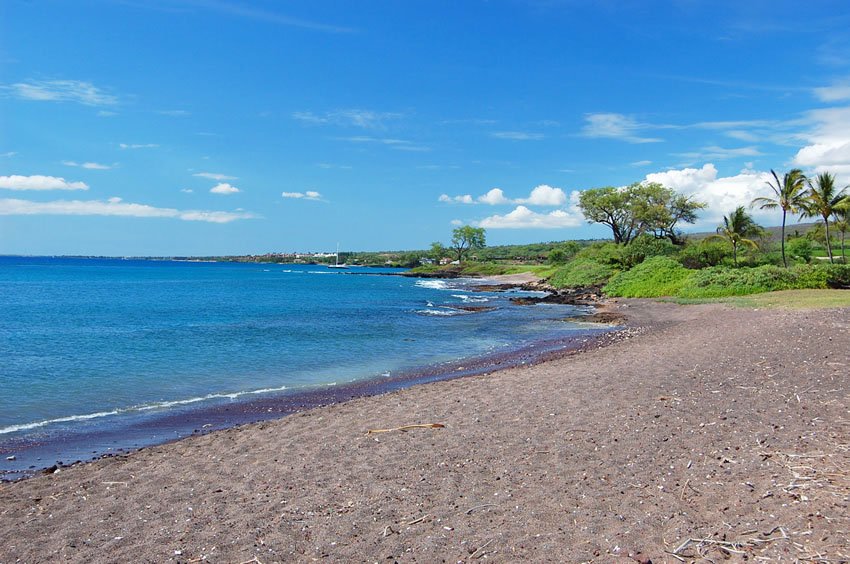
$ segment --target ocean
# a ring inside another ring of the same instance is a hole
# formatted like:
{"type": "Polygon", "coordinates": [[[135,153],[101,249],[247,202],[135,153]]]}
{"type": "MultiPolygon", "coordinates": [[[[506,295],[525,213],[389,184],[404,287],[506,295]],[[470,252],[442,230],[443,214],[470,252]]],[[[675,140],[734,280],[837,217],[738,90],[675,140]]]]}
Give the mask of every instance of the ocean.
{"type": "Polygon", "coordinates": [[[472,292],[468,280],[426,280],[395,276],[399,270],[364,268],[333,270],[314,265],[250,264],[78,258],[0,257],[0,478],[16,478],[61,461],[66,463],[166,441],[191,433],[262,418],[260,412],[274,416],[288,410],[270,408],[279,400],[297,408],[312,396],[328,397],[328,390],[365,388],[371,394],[385,381],[387,389],[447,376],[487,358],[509,358],[517,351],[556,349],[601,330],[563,320],[587,312],[587,308],[559,305],[514,305],[508,299],[528,292],[472,292]]]}

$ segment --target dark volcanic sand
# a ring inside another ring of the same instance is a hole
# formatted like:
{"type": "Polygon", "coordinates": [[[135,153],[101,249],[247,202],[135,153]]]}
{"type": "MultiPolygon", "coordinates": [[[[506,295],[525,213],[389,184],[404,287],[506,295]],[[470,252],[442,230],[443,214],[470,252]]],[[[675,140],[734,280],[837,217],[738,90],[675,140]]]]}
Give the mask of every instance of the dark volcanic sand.
{"type": "Polygon", "coordinates": [[[689,307],[625,300],[617,309],[648,330],[609,346],[531,366],[429,384],[307,411],[287,418],[221,431],[0,486],[0,562],[76,561],[191,562],[363,561],[454,562],[468,560],[582,562],[679,562],[667,552],[678,548],[685,561],[795,561],[843,562],[850,558],[850,396],[850,310],[803,311],[737,309],[715,304],[689,307]],[[446,427],[367,435],[366,430],[390,428],[413,423],[443,423],[446,427]]]}

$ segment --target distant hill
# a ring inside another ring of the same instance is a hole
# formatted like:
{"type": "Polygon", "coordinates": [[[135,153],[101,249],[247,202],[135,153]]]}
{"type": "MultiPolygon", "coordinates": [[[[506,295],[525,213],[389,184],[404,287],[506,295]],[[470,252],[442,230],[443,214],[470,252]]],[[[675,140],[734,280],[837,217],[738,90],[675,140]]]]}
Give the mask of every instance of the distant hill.
{"type": "MultiPolygon", "coordinates": [[[[800,223],[789,221],[786,225],[786,235],[792,237],[804,236],[809,231],[819,224],[815,222],[800,223]]],[[[778,241],[781,236],[781,226],[762,227],[766,233],[766,239],[778,241]]],[[[687,233],[688,238],[692,240],[700,240],[716,233],[714,230],[709,232],[687,233]]]]}

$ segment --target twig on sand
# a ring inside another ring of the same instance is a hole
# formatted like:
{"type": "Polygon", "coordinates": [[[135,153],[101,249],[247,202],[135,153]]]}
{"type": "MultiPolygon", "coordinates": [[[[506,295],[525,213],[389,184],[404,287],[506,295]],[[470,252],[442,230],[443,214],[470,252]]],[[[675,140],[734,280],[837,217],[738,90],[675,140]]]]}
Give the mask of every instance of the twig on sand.
{"type": "Polygon", "coordinates": [[[471,515],[475,510],[480,509],[487,507],[496,506],[496,504],[492,503],[484,503],[486,504],[477,505],[473,507],[472,507],[466,511],[466,515],[471,515]]]}
{"type": "Polygon", "coordinates": [[[496,539],[491,539],[476,549],[469,557],[471,559],[476,559],[482,557],[484,554],[483,549],[485,548],[495,540],[496,539]],[[481,552],[481,554],[477,553],[481,552]]]}
{"type": "Polygon", "coordinates": [[[429,517],[429,513],[424,515],[416,519],[404,524],[404,526],[410,526],[416,524],[417,524],[423,521],[428,517],[429,517]]]}
{"type": "Polygon", "coordinates": [[[422,428],[444,428],[446,424],[438,423],[430,423],[428,424],[414,424],[404,425],[399,427],[384,429],[372,429],[367,431],[367,435],[371,434],[391,432],[394,431],[406,431],[411,429],[422,428]]]}
{"type": "Polygon", "coordinates": [[[239,563],[240,564],[262,564],[262,563],[256,556],[250,560],[239,563]]]}

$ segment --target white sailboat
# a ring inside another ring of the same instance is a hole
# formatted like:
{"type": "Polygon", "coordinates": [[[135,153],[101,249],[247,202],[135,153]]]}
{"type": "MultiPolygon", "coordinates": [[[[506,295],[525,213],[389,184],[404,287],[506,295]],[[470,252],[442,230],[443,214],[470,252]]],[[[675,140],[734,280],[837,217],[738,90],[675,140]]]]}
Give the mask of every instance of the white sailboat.
{"type": "Polygon", "coordinates": [[[335,263],[331,265],[325,265],[329,268],[336,269],[349,269],[348,265],[344,263],[340,264],[339,261],[339,244],[338,242],[335,258],[335,263]]]}

